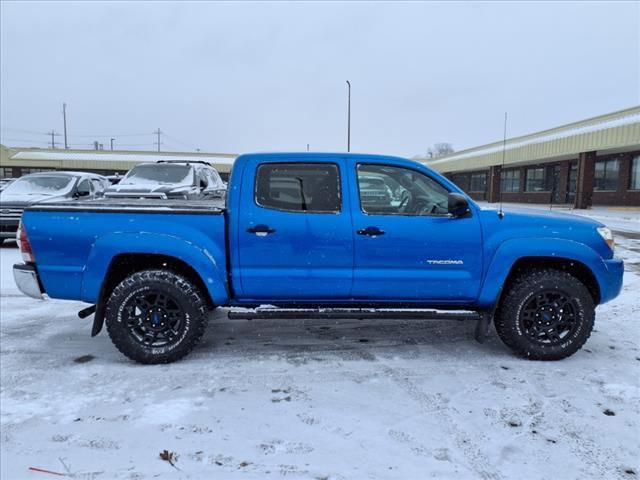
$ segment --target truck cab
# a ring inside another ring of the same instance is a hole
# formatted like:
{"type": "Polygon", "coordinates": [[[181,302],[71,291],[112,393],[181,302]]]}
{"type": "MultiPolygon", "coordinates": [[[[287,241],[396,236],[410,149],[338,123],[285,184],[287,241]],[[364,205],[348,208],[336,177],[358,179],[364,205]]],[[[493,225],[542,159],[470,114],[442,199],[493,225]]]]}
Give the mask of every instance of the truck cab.
{"type": "Polygon", "coordinates": [[[479,290],[482,270],[482,233],[476,207],[468,203],[463,214],[453,217],[448,210],[449,192],[460,193],[454,185],[436,181],[414,163],[381,157],[342,157],[281,155],[277,156],[254,156],[240,160],[248,174],[242,175],[239,192],[255,192],[251,196],[239,195],[232,189],[228,208],[242,213],[229,216],[231,237],[237,248],[232,250],[232,283],[240,300],[244,302],[283,300],[302,302],[333,301],[455,303],[473,302],[479,290]],[[388,192],[403,187],[407,193],[402,201],[394,199],[388,192]],[[370,201],[374,177],[382,194],[375,202],[370,201]]]}

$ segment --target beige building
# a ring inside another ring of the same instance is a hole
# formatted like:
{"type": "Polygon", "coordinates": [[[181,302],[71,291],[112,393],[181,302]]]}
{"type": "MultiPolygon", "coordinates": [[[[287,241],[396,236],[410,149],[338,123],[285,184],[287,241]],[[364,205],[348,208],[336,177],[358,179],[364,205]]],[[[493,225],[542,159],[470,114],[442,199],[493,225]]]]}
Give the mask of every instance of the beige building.
{"type": "Polygon", "coordinates": [[[495,203],[501,197],[508,202],[547,203],[563,203],[573,205],[578,208],[586,208],[594,204],[640,206],[640,106],[618,111],[523,136],[507,139],[504,150],[502,141],[472,148],[434,159],[421,159],[428,165],[444,174],[475,198],[495,203]]]}
{"type": "Polygon", "coordinates": [[[33,173],[41,171],[60,170],[87,171],[108,175],[118,173],[122,175],[137,164],[147,162],[155,162],[161,160],[196,160],[209,162],[219,171],[223,179],[227,179],[232,165],[237,155],[225,153],[163,152],[115,150],[86,150],[7,147],[0,144],[0,178],[15,178],[28,173],[33,173]]]}

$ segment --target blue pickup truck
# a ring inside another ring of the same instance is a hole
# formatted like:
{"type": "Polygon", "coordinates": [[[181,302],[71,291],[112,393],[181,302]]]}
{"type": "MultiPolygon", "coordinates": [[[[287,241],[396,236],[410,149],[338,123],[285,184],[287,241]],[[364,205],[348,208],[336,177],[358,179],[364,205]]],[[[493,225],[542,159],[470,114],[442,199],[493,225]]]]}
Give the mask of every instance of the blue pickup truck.
{"type": "Polygon", "coordinates": [[[92,335],[100,333],[104,323],[115,346],[127,357],[142,363],[168,363],[187,355],[202,337],[210,311],[217,307],[233,307],[228,315],[238,318],[469,318],[477,320],[476,339],[483,341],[492,322],[500,338],[514,353],[530,359],[555,360],[569,356],[582,347],[592,331],[596,306],[617,297],[622,286],[623,262],[614,257],[612,232],[602,224],[582,217],[480,208],[451,182],[424,165],[396,157],[363,154],[267,153],[241,155],[234,164],[226,200],[130,200],[106,199],[35,206],[26,210],[17,236],[25,263],[14,266],[14,278],[21,291],[30,296],[77,300],[92,304],[78,315],[94,315],[92,335]]]}

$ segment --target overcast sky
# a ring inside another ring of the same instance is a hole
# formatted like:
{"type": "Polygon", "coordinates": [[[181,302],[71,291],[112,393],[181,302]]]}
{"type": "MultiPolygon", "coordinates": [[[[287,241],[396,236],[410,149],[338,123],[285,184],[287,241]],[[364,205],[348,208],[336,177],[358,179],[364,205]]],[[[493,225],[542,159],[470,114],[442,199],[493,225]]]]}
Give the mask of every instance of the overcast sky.
{"type": "Polygon", "coordinates": [[[152,130],[163,129],[163,149],[226,152],[305,150],[346,150],[347,78],[352,82],[352,150],[412,156],[423,153],[435,142],[451,142],[456,150],[500,140],[504,110],[509,112],[509,136],[518,135],[640,104],[640,10],[638,2],[541,3],[401,3],[363,2],[292,3],[50,2],[1,3],[1,131],[3,144],[45,146],[49,129],[62,132],[61,103],[67,102],[70,146],[80,148],[98,138],[107,148],[112,135],[118,148],[154,149],[152,130]]]}

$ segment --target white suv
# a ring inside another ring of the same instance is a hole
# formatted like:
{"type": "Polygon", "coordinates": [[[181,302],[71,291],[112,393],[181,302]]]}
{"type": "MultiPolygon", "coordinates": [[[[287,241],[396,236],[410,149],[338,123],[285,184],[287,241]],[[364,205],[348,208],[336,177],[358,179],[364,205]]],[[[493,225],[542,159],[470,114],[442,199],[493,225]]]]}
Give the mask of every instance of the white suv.
{"type": "Polygon", "coordinates": [[[159,161],[155,163],[146,163],[135,166],[115,185],[110,186],[104,194],[108,197],[150,198],[171,199],[190,199],[221,198],[226,195],[226,186],[216,169],[206,162],[200,161],[179,160],[175,161],[159,161]]]}

